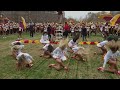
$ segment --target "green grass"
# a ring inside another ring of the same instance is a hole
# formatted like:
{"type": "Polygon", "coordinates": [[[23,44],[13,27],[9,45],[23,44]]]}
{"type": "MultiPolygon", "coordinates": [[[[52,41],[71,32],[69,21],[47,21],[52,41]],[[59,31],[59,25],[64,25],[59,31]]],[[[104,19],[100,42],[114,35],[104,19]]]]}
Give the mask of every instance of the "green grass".
{"type": "MultiPolygon", "coordinates": [[[[93,51],[94,53],[95,51],[99,53],[101,51],[94,45],[82,45],[90,52],[88,56],[88,62],[77,61],[72,59],[70,59],[64,63],[69,66],[70,71],[69,72],[63,71],[65,70],[57,71],[55,69],[51,69],[47,66],[51,63],[52,63],[56,62],[52,59],[46,59],[42,57],[39,57],[40,53],[40,48],[42,48],[42,45],[40,44],[25,44],[25,48],[24,48],[23,52],[26,52],[33,56],[34,60],[34,66],[30,69],[26,68],[22,70],[18,71],[16,69],[16,64],[15,66],[16,61],[14,59],[11,55],[11,50],[9,46],[11,42],[17,39],[17,34],[15,35],[10,35],[5,39],[0,36],[0,79],[119,79],[120,77],[120,76],[106,72],[103,73],[98,71],[97,68],[103,64],[103,60],[102,62],[101,57],[102,59],[101,55],[93,55],[93,51]]],[[[35,39],[39,40],[40,38],[40,34],[36,34],[35,37],[31,38],[29,37],[29,33],[23,33],[23,38],[26,39],[30,39],[35,40],[35,39]]],[[[89,38],[87,39],[90,41],[101,41],[103,40],[100,34],[96,36],[93,35],[89,38]]],[[[118,66],[120,69],[120,64],[118,61],[118,66]]],[[[81,38],[80,39],[81,41],[81,38]]]]}

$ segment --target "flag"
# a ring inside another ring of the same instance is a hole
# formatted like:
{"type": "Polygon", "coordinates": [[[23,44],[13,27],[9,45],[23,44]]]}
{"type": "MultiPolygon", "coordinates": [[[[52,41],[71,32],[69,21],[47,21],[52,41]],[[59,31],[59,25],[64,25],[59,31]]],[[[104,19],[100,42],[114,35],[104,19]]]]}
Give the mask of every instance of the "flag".
{"type": "Polygon", "coordinates": [[[24,18],[22,17],[21,17],[24,28],[25,30],[26,28],[26,23],[24,18]]]}
{"type": "Polygon", "coordinates": [[[111,26],[114,26],[120,16],[120,14],[118,14],[114,16],[110,21],[111,26]]]}

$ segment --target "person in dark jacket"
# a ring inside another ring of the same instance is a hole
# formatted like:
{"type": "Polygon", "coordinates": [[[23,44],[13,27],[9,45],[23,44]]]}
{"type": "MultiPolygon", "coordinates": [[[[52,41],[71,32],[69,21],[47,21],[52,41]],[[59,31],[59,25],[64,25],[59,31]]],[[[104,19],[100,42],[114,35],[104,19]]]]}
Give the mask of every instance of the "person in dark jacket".
{"type": "Polygon", "coordinates": [[[82,24],[81,32],[83,41],[86,40],[87,41],[86,37],[87,35],[87,29],[85,28],[85,24],[82,24]]]}
{"type": "Polygon", "coordinates": [[[30,37],[33,37],[34,29],[34,24],[32,23],[31,22],[29,27],[30,33],[30,37]]]}
{"type": "Polygon", "coordinates": [[[51,41],[51,33],[52,29],[51,31],[52,28],[49,24],[47,28],[48,38],[49,36],[49,41],[51,41]]]}

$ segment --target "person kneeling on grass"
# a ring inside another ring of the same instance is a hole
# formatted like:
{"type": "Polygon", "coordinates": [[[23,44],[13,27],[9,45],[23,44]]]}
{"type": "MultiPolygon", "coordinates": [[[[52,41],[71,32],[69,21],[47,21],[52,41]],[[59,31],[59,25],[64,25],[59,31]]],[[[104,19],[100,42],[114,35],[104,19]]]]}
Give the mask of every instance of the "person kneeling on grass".
{"type": "Polygon", "coordinates": [[[105,45],[111,50],[108,50],[106,55],[104,57],[104,62],[103,66],[98,68],[98,70],[103,71],[101,72],[107,71],[117,74],[119,74],[120,76],[120,71],[118,70],[117,63],[118,60],[117,57],[120,56],[120,51],[118,51],[120,47],[120,41],[115,42],[114,40],[110,42],[105,45]],[[106,63],[110,65],[109,69],[105,69],[105,67],[106,63]]]}
{"type": "Polygon", "coordinates": [[[44,53],[40,55],[40,57],[44,56],[48,58],[51,58],[52,56],[51,52],[52,53],[54,49],[54,48],[52,44],[47,44],[43,47],[44,53]]]}
{"type": "Polygon", "coordinates": [[[24,45],[19,41],[15,41],[11,43],[12,47],[11,45],[12,56],[16,59],[16,58],[19,53],[21,53],[21,51],[24,47],[24,45]]]}
{"type": "Polygon", "coordinates": [[[70,49],[69,53],[70,52],[72,53],[75,52],[74,49],[78,50],[79,48],[77,44],[77,40],[79,39],[79,35],[76,36],[75,35],[73,39],[69,41],[68,46],[70,49]]]}
{"type": "Polygon", "coordinates": [[[61,40],[59,46],[60,47],[58,47],[52,52],[52,56],[55,60],[57,64],[50,64],[49,67],[52,67],[56,69],[56,70],[60,70],[61,68],[65,68],[63,69],[68,70],[68,67],[64,65],[64,63],[63,62],[67,60],[67,56],[66,58],[67,54],[67,47],[66,49],[68,41],[66,38],[65,40],[61,40]]]}
{"type": "Polygon", "coordinates": [[[85,61],[87,60],[83,59],[84,54],[85,56],[85,51],[84,47],[78,46],[77,43],[78,38],[79,40],[79,35],[75,36],[72,40],[69,41],[68,45],[70,49],[69,53],[70,52],[74,54],[75,55],[71,57],[74,58],[78,60],[82,60],[85,61]],[[83,54],[83,52],[84,52],[84,53],[83,54]]]}
{"type": "Polygon", "coordinates": [[[88,53],[85,49],[86,48],[81,47],[74,53],[75,55],[74,59],[75,58],[77,60],[87,61],[87,57],[88,53]]]}
{"type": "Polygon", "coordinates": [[[40,44],[41,42],[44,46],[45,45],[49,43],[50,43],[48,35],[46,31],[44,31],[42,37],[41,35],[40,44]]]}
{"type": "Polygon", "coordinates": [[[33,60],[32,56],[27,53],[22,53],[22,52],[16,57],[17,61],[16,63],[17,67],[18,70],[23,68],[24,67],[32,67],[33,65],[33,60]]]}
{"type": "Polygon", "coordinates": [[[97,47],[101,49],[102,51],[102,55],[105,55],[107,52],[107,50],[105,46],[108,42],[112,41],[114,38],[113,36],[109,36],[106,40],[101,42],[97,44],[97,47]]]}

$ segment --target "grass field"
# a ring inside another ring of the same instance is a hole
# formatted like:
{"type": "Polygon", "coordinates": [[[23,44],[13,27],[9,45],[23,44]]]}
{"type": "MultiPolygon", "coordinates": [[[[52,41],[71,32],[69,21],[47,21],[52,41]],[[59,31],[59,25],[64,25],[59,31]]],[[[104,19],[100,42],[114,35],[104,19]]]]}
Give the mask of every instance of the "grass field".
{"type": "MultiPolygon", "coordinates": [[[[98,71],[97,68],[101,66],[103,64],[102,57],[101,55],[95,55],[93,54],[95,51],[99,53],[101,51],[94,45],[84,45],[85,48],[90,52],[88,56],[88,62],[77,61],[72,59],[70,59],[64,63],[69,66],[69,72],[63,71],[65,70],[57,71],[55,69],[51,69],[47,66],[50,64],[55,62],[54,61],[53,59],[46,59],[42,57],[39,57],[40,53],[40,48],[43,46],[40,44],[25,44],[25,48],[24,48],[23,52],[26,52],[33,56],[34,60],[34,66],[30,69],[26,68],[22,70],[18,71],[16,69],[16,62],[12,56],[11,55],[11,50],[9,44],[17,39],[17,35],[10,35],[6,38],[2,38],[0,35],[0,79],[119,79],[120,77],[114,74],[106,72],[103,73],[98,71]]],[[[35,40],[35,39],[39,40],[40,38],[40,34],[36,34],[35,37],[31,38],[29,37],[29,33],[24,33],[23,36],[24,39],[30,39],[35,40]]],[[[88,37],[88,41],[101,41],[103,40],[101,36],[99,35],[96,36],[92,35],[89,39],[88,37]]],[[[118,62],[118,68],[120,68],[120,62],[118,62]]]]}

